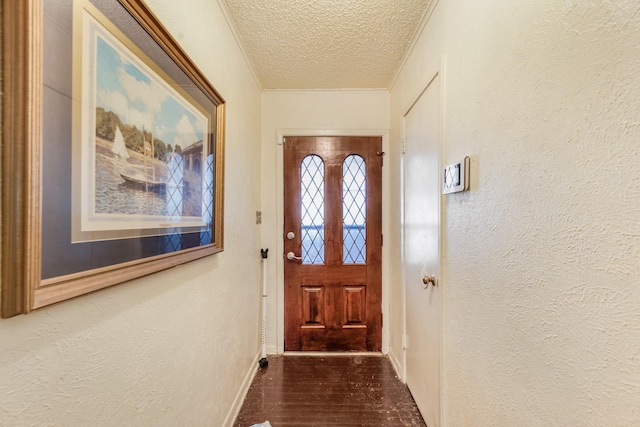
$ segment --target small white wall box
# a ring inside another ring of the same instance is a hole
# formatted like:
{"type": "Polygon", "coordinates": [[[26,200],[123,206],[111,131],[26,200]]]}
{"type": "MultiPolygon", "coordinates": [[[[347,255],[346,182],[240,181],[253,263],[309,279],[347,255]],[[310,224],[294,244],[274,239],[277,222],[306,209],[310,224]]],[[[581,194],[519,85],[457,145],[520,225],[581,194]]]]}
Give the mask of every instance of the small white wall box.
{"type": "Polygon", "coordinates": [[[444,168],[443,181],[443,189],[442,193],[446,194],[465,191],[469,190],[469,175],[470,159],[467,155],[463,160],[449,165],[444,168]]]}

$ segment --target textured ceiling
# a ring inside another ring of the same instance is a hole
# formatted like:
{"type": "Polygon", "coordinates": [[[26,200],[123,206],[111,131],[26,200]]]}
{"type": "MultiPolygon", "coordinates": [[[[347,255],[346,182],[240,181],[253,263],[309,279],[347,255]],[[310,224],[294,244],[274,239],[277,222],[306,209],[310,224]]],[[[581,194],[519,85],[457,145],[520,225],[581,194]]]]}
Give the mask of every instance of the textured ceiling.
{"type": "Polygon", "coordinates": [[[402,60],[431,0],[224,0],[260,82],[265,89],[329,89],[352,88],[388,88],[402,60]]]}

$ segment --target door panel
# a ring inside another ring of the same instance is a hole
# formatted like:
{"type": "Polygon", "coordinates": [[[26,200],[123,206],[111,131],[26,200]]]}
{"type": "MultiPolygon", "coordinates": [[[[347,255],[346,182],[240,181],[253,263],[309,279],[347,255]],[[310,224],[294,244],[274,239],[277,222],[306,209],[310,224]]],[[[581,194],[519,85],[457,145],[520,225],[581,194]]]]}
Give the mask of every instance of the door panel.
{"type": "Polygon", "coordinates": [[[426,275],[440,277],[440,134],[441,130],[440,77],[436,76],[404,118],[406,153],[404,159],[404,242],[406,289],[406,329],[407,339],[406,362],[406,377],[408,386],[427,424],[433,427],[440,426],[440,364],[442,296],[440,288],[430,284],[425,287],[422,279],[426,275]]]}
{"type": "Polygon", "coordinates": [[[381,137],[286,137],[284,143],[284,180],[285,332],[285,351],[379,351],[381,347],[381,243],[381,137]],[[286,258],[290,252],[293,258],[286,258]]]}

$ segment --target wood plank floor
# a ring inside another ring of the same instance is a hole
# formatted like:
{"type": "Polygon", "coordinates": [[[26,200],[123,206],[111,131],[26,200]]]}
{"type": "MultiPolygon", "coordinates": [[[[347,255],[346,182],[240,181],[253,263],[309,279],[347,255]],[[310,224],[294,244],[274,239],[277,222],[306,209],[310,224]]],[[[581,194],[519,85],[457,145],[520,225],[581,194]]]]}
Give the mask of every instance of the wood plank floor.
{"type": "Polygon", "coordinates": [[[270,356],[268,367],[257,372],[234,425],[238,427],[246,427],[269,420],[273,427],[294,426],[426,426],[406,386],[396,377],[394,369],[387,357],[379,355],[301,356],[270,356]]]}

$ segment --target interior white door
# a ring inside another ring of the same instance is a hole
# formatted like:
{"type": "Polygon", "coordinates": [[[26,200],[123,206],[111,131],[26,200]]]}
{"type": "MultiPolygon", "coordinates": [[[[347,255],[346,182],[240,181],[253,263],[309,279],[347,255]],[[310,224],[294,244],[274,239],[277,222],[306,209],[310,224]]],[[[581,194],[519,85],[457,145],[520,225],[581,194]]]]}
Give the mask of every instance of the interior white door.
{"type": "Polygon", "coordinates": [[[404,259],[406,295],[406,331],[407,337],[406,360],[406,378],[408,386],[428,426],[433,427],[440,426],[440,371],[442,292],[440,286],[422,283],[425,276],[440,277],[440,225],[441,199],[440,176],[441,100],[441,78],[437,73],[404,118],[405,137],[404,180],[404,259]]]}

